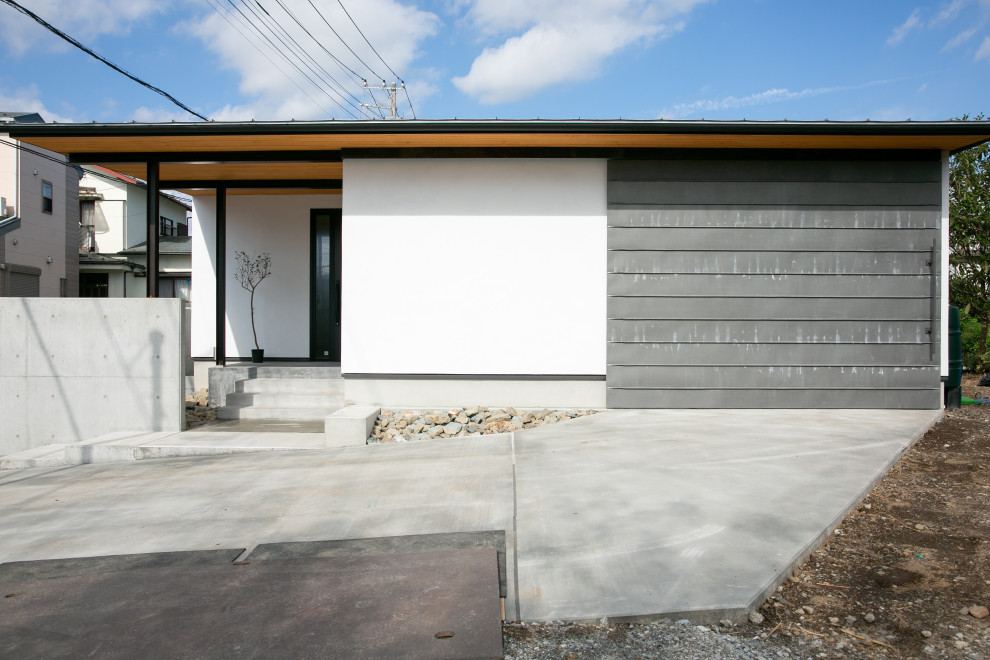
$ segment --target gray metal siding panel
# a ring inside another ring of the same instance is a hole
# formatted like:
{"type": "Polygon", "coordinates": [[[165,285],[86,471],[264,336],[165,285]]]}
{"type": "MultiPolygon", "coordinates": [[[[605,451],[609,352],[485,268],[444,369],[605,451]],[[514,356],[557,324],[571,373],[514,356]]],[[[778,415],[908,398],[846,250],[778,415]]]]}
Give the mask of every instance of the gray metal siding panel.
{"type": "Polygon", "coordinates": [[[621,342],[716,343],[770,343],[901,344],[928,343],[927,331],[930,321],[863,321],[831,320],[827,321],[759,320],[625,320],[608,319],[607,324],[607,336],[609,341],[621,342]]]}
{"type": "Polygon", "coordinates": [[[645,250],[613,251],[609,253],[609,273],[743,274],[910,274],[917,275],[930,273],[929,251],[913,252],[788,252],[762,251],[744,252],[721,250],[669,251],[657,249],[645,250]]]}
{"type": "Polygon", "coordinates": [[[778,388],[774,389],[727,390],[723,389],[675,389],[669,390],[608,388],[606,396],[606,405],[610,408],[824,408],[857,409],[885,408],[890,409],[938,409],[941,405],[941,391],[937,388],[910,390],[884,388],[874,389],[817,389],[811,390],[778,388]]]}
{"type": "Polygon", "coordinates": [[[863,251],[868,252],[929,250],[938,233],[934,230],[837,229],[741,228],[644,228],[626,228],[611,227],[607,229],[609,250],[639,250],[643,249],[694,250],[701,248],[708,250],[762,251],[863,251]]]}
{"type": "Polygon", "coordinates": [[[757,205],[827,205],[841,206],[886,205],[911,206],[937,206],[932,200],[939,200],[939,183],[916,182],[912,183],[864,183],[811,181],[807,182],[713,181],[648,182],[642,181],[609,181],[607,190],[609,207],[620,206],[656,205],[731,204],[736,206],[757,205]]]}
{"type": "Polygon", "coordinates": [[[936,229],[940,222],[940,210],[923,207],[892,208],[888,207],[858,207],[853,209],[841,207],[801,207],[773,208],[766,206],[741,208],[734,206],[705,204],[689,206],[658,205],[651,208],[615,208],[608,211],[608,226],[613,227],[686,227],[783,228],[804,229],[811,228],[836,229],[936,229]]]}
{"type": "Polygon", "coordinates": [[[760,389],[765,388],[812,389],[861,388],[889,388],[894,380],[898,389],[922,389],[930,385],[932,378],[938,378],[938,366],[917,367],[913,366],[801,366],[779,365],[722,366],[677,365],[673,366],[613,366],[610,384],[617,388],[650,388],[673,389],[693,388],[712,389],[760,389]]]}
{"type": "Polygon", "coordinates": [[[770,298],[763,297],[743,298],[721,297],[626,297],[614,296],[610,298],[608,307],[610,319],[703,319],[726,320],[740,319],[767,320],[826,320],[840,318],[851,320],[904,320],[927,321],[930,317],[930,301],[927,295],[914,298],[880,298],[876,297],[854,298],[808,298],[792,297],[770,298]]]}
{"type": "Polygon", "coordinates": [[[607,291],[610,296],[662,295],[673,296],[693,296],[704,295],[730,297],[742,296],[783,297],[837,296],[860,297],[928,297],[930,289],[930,276],[887,275],[883,276],[858,275],[805,276],[797,275],[625,274],[611,274],[607,275],[607,291]]]}
{"type": "Polygon", "coordinates": [[[844,161],[734,160],[706,160],[615,160],[609,164],[608,179],[618,181],[674,182],[691,181],[759,181],[782,182],[794,181],[813,182],[827,181],[838,182],[923,182],[940,183],[941,173],[939,161],[844,161]]]}
{"type": "Polygon", "coordinates": [[[610,161],[609,170],[607,406],[612,407],[852,407],[937,408],[940,404],[939,362],[928,333],[933,324],[937,339],[938,319],[932,319],[932,248],[940,223],[940,167],[937,160],[904,162],[698,161],[610,161]]]}
{"type": "Polygon", "coordinates": [[[898,366],[931,366],[930,351],[928,344],[797,344],[738,343],[734,344],[705,344],[650,342],[610,342],[607,348],[607,364],[611,366],[686,365],[717,366],[723,365],[840,366],[875,365],[898,366]]]}

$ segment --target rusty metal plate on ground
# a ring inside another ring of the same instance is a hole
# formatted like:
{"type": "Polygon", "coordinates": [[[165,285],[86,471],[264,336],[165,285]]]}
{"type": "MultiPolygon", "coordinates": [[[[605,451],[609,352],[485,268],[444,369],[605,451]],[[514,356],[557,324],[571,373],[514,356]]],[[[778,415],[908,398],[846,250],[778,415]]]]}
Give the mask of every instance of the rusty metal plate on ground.
{"type": "Polygon", "coordinates": [[[91,657],[110,658],[154,657],[241,658],[502,658],[502,646],[496,549],[484,548],[391,555],[372,555],[255,561],[244,564],[180,565],[0,582],[0,657],[36,658],[91,657]]]}

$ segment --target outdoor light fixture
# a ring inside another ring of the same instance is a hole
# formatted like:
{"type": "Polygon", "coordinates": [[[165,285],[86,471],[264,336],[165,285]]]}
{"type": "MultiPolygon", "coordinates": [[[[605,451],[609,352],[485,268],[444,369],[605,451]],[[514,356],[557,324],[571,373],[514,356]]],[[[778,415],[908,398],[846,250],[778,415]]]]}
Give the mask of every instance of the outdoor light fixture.
{"type": "Polygon", "coordinates": [[[49,255],[46,259],[46,261],[48,264],[52,264],[53,262],[53,258],[50,256],[49,255]]]}

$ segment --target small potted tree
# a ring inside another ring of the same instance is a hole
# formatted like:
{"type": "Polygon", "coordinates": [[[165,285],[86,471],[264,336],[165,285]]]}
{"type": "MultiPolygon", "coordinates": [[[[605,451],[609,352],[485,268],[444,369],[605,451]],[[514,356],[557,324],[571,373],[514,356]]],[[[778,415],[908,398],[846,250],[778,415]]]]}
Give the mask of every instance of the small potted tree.
{"type": "Polygon", "coordinates": [[[253,255],[249,255],[243,251],[236,251],[235,256],[237,267],[235,273],[236,280],[240,283],[241,287],[250,292],[250,307],[252,331],[255,345],[251,352],[252,356],[252,363],[263,363],[264,349],[260,348],[258,341],[255,323],[255,309],[254,302],[256,289],[264,279],[271,275],[271,257],[269,252],[253,255]]]}

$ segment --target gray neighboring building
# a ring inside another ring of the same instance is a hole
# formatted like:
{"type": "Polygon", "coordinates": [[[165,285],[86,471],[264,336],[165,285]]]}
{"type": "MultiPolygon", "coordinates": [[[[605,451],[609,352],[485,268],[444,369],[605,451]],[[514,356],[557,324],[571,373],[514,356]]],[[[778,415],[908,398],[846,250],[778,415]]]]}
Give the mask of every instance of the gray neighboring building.
{"type": "Polygon", "coordinates": [[[0,112],[0,235],[0,296],[27,297],[76,297],[78,288],[78,261],[76,255],[79,217],[78,188],[81,171],[68,163],[61,154],[21,143],[9,137],[8,128],[30,124],[44,124],[44,119],[37,113],[13,112],[0,112]]]}

